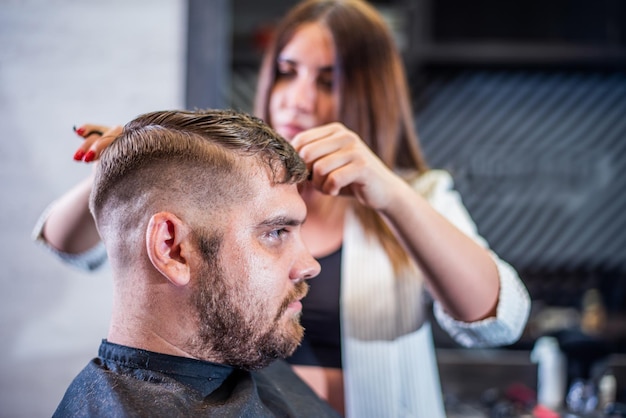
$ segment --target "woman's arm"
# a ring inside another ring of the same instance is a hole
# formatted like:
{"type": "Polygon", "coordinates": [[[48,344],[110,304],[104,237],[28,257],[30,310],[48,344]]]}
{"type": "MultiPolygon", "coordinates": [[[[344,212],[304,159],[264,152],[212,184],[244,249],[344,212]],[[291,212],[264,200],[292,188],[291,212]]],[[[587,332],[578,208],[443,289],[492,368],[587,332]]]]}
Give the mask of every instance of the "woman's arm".
{"type": "MultiPolygon", "coordinates": [[[[499,288],[497,309],[494,317],[490,317],[480,321],[468,322],[458,321],[447,313],[438,301],[434,306],[434,314],[439,324],[456,341],[463,346],[470,347],[486,347],[506,345],[513,343],[519,339],[525,328],[530,312],[531,303],[529,294],[514,268],[501,259],[493,252],[489,251],[490,256],[497,267],[499,279],[499,288]]],[[[427,197],[429,204],[464,233],[483,247],[488,249],[488,244],[484,238],[479,235],[475,224],[462,202],[461,195],[454,189],[452,177],[446,171],[433,170],[426,173],[411,184],[420,194],[427,197]]]]}
{"type": "Polygon", "coordinates": [[[388,202],[380,210],[393,228],[411,255],[417,262],[426,275],[427,286],[434,297],[451,317],[463,322],[472,322],[495,316],[499,298],[500,282],[498,269],[488,250],[454,225],[432,207],[426,199],[417,193],[406,182],[394,182],[388,202]]]}
{"type": "MultiPolygon", "coordinates": [[[[93,180],[93,174],[68,191],[52,204],[48,211],[41,230],[38,236],[57,251],[68,254],[80,254],[92,248],[101,241],[88,207],[88,203],[93,180]]],[[[118,136],[122,129],[120,126],[108,127],[100,125],[84,125],[74,131],[85,139],[74,155],[75,160],[89,163],[98,159],[102,151],[118,136]]]]}
{"type": "Polygon", "coordinates": [[[93,218],[87,206],[92,185],[93,177],[89,176],[71,189],[52,204],[42,230],[42,238],[51,246],[61,252],[72,254],[82,253],[94,247],[100,240],[93,218]]]}
{"type": "Polygon", "coordinates": [[[316,188],[330,195],[348,194],[354,196],[359,202],[377,211],[386,218],[409,253],[426,275],[426,283],[433,296],[451,316],[460,321],[471,322],[495,316],[500,285],[498,269],[488,250],[438,213],[423,196],[415,192],[409,184],[389,169],[356,134],[337,122],[306,131],[293,138],[292,143],[312,170],[312,182],[316,188]]]}

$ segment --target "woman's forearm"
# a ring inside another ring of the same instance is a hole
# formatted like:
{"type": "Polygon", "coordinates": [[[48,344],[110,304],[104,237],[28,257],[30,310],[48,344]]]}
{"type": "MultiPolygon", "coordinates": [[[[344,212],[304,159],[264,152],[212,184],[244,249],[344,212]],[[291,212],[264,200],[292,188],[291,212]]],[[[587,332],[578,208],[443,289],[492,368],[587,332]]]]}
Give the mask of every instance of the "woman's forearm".
{"type": "Polygon", "coordinates": [[[54,248],[65,253],[76,254],[83,252],[95,246],[100,240],[92,215],[89,211],[88,204],[93,178],[89,176],[71,189],[56,201],[52,207],[43,227],[43,237],[54,248]]]}
{"type": "Polygon", "coordinates": [[[394,202],[384,213],[409,252],[426,274],[427,285],[432,294],[450,315],[460,321],[471,322],[495,315],[499,291],[499,280],[498,271],[494,261],[488,251],[456,227],[434,209],[425,199],[418,195],[407,185],[397,196],[394,202]]]}

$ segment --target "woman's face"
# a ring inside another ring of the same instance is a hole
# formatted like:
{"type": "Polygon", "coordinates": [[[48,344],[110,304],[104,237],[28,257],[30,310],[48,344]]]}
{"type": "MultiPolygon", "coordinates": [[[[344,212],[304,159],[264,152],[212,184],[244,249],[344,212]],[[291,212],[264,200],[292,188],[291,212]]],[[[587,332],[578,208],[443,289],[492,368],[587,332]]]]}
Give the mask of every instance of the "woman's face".
{"type": "Polygon", "coordinates": [[[269,105],[270,125],[280,134],[289,141],[299,132],[334,121],[335,117],[336,104],[333,92],[333,72],[335,61],[335,49],[332,37],[328,29],[317,23],[305,23],[297,30],[289,43],[279,52],[277,60],[278,75],[275,83],[271,91],[269,105]]]}

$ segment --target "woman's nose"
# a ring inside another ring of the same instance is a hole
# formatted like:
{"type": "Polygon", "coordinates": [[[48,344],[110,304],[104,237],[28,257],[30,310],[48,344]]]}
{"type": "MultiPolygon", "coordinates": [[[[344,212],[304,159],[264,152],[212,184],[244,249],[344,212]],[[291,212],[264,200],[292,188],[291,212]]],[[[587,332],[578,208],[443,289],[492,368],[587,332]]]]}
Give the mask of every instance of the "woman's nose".
{"type": "Polygon", "coordinates": [[[295,80],[288,92],[290,105],[301,111],[308,112],[312,112],[315,107],[315,102],[317,98],[317,92],[314,84],[309,80],[299,79],[295,80]]]}

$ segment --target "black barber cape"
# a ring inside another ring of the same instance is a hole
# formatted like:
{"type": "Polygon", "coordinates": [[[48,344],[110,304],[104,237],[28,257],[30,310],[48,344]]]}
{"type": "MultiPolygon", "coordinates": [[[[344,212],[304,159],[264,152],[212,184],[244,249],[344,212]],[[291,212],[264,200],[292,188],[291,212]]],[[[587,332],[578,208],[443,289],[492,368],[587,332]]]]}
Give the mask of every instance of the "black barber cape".
{"type": "Polygon", "coordinates": [[[284,361],[276,361],[262,370],[249,372],[231,367],[193,359],[156,353],[115,344],[103,340],[99,350],[99,356],[91,361],[71,383],[53,417],[260,417],[339,417],[337,413],[296,376],[284,361]]]}

